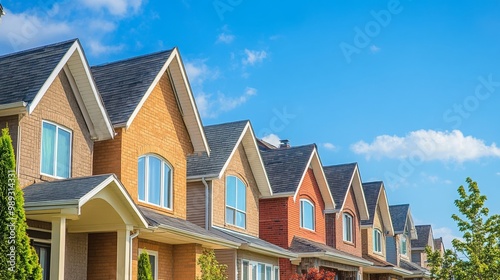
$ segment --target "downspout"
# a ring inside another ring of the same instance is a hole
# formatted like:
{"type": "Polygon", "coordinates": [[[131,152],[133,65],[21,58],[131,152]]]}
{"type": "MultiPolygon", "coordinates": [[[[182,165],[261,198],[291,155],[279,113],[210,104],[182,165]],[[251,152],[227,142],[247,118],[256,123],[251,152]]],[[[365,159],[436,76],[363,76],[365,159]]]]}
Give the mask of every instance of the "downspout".
{"type": "Polygon", "coordinates": [[[202,176],[202,181],[205,187],[205,229],[208,230],[209,228],[209,188],[207,183],[204,176],[203,178],[202,176]]]}
{"type": "Polygon", "coordinates": [[[140,231],[138,229],[136,232],[129,236],[130,247],[129,252],[130,256],[129,269],[129,280],[132,280],[132,263],[133,259],[132,255],[133,251],[133,239],[137,237],[139,235],[140,231]]]}

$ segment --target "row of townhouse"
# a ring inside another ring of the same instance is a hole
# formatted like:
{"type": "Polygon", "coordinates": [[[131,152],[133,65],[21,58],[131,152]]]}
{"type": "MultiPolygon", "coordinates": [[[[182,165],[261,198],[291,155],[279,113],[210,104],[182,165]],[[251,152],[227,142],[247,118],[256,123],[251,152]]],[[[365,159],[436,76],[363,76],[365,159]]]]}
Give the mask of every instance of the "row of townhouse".
{"type": "Polygon", "coordinates": [[[195,279],[201,275],[197,260],[205,248],[214,250],[218,261],[226,266],[229,280],[285,280],[312,267],[336,272],[337,279],[429,279],[424,249],[427,245],[443,249],[441,239],[434,240],[430,226],[414,226],[409,205],[389,206],[383,182],[362,182],[358,164],[323,166],[315,144],[293,147],[286,144],[276,147],[256,138],[249,120],[209,126],[202,125],[179,52],[175,49],[90,67],[78,39],[0,56],[0,125],[9,127],[15,150],[18,177],[24,192],[28,231],[43,268],[44,279],[136,279],[138,256],[142,250],[149,254],[155,279],[195,279]]]}

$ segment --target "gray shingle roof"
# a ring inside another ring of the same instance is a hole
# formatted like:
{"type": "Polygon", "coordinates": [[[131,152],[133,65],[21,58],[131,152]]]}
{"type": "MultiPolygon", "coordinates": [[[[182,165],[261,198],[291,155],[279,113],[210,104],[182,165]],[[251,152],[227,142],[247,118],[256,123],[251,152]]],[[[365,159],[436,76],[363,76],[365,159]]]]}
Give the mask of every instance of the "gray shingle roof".
{"type": "Polygon", "coordinates": [[[189,155],[187,161],[187,174],[188,178],[191,177],[205,176],[219,174],[229,157],[242,133],[244,128],[249,123],[248,119],[243,121],[240,121],[215,125],[205,126],[204,129],[208,144],[211,149],[209,158],[206,153],[199,155],[189,155]]]}
{"type": "Polygon", "coordinates": [[[401,205],[393,205],[389,206],[391,217],[393,223],[393,227],[395,232],[400,232],[404,231],[408,214],[409,208],[409,204],[405,204],[401,205]]]}
{"type": "Polygon", "coordinates": [[[441,246],[443,246],[443,241],[442,237],[438,237],[440,238],[435,238],[434,241],[434,246],[435,250],[440,249],[441,249],[441,246]]]}
{"type": "Polygon", "coordinates": [[[142,56],[91,67],[91,70],[100,93],[113,125],[123,124],[127,122],[160,71],[170,56],[173,50],[168,50],[142,56]]]}
{"type": "Polygon", "coordinates": [[[293,254],[293,253],[285,249],[261,239],[253,236],[246,235],[236,232],[227,230],[223,230],[216,228],[212,228],[208,230],[224,238],[234,242],[241,243],[252,244],[274,251],[279,254],[288,255],[293,254]]]}
{"type": "Polygon", "coordinates": [[[320,243],[300,237],[294,236],[294,237],[290,246],[290,251],[297,253],[307,253],[324,252],[328,252],[335,253],[341,255],[347,256],[353,259],[357,259],[360,261],[367,261],[362,258],[336,249],[324,244],[320,243]]]}
{"type": "Polygon", "coordinates": [[[362,220],[361,223],[363,225],[372,225],[375,214],[376,209],[378,202],[378,197],[379,197],[383,182],[382,181],[378,181],[376,182],[372,182],[362,183],[363,188],[370,218],[367,220],[362,220]]]}
{"type": "Polygon", "coordinates": [[[324,167],[324,171],[334,200],[336,204],[336,209],[340,209],[342,206],[348,190],[349,188],[352,176],[357,165],[357,163],[348,163],[350,164],[345,164],[329,166],[324,167]]]}
{"type": "Polygon", "coordinates": [[[44,201],[49,202],[68,200],[78,200],[90,192],[104,181],[111,176],[115,176],[112,174],[106,174],[102,175],[98,175],[86,177],[73,178],[48,182],[37,183],[29,186],[23,189],[25,203],[44,202],[44,201]]]}
{"type": "Polygon", "coordinates": [[[74,43],[77,39],[67,41],[10,54],[0,56],[0,105],[23,101],[28,103],[32,102],[36,95],[63,57],[74,43]]]}
{"type": "Polygon", "coordinates": [[[411,240],[411,247],[414,248],[422,248],[427,246],[428,245],[429,237],[431,233],[431,225],[417,225],[419,226],[415,226],[415,227],[417,231],[417,236],[418,238],[414,240],[411,240]]]}
{"type": "Polygon", "coordinates": [[[261,149],[261,153],[271,186],[274,194],[288,192],[295,192],[304,173],[307,167],[307,164],[316,146],[313,144],[308,145],[294,147],[278,149],[273,149],[262,151],[261,149]]]}
{"type": "Polygon", "coordinates": [[[414,263],[403,260],[400,260],[400,267],[407,270],[415,272],[415,271],[418,272],[423,273],[428,272],[428,270],[414,263]]]}

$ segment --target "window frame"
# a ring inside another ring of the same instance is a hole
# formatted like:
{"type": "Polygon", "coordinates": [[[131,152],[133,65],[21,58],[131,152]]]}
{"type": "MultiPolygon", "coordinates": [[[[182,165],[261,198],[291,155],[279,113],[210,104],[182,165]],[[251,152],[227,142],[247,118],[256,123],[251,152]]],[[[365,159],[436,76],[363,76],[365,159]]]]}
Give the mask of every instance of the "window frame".
{"type": "Polygon", "coordinates": [[[381,254],[383,253],[382,244],[382,231],[376,228],[373,231],[373,251],[376,253],[381,254]],[[377,250],[377,242],[378,244],[379,250],[377,250]],[[378,238],[377,240],[377,236],[378,234],[378,238]]]}
{"type": "Polygon", "coordinates": [[[238,279],[243,280],[247,280],[243,278],[244,264],[245,262],[248,263],[247,272],[248,280],[255,279],[260,280],[280,280],[279,265],[275,265],[267,263],[257,261],[253,261],[246,259],[242,259],[240,264],[241,268],[241,276],[238,277],[238,279]],[[260,279],[259,276],[259,266],[263,266],[264,268],[264,279],[260,279]],[[271,270],[271,277],[270,279],[266,279],[267,273],[267,269],[270,268],[271,270]],[[254,273],[253,268],[255,267],[255,274],[257,275],[253,275],[254,273]],[[277,271],[278,278],[276,279],[276,273],[277,271]]]}
{"type": "Polygon", "coordinates": [[[316,226],[315,217],[315,206],[313,202],[306,198],[302,198],[298,201],[300,201],[300,228],[312,231],[315,231],[315,224],[316,226]],[[304,203],[305,203],[309,204],[312,208],[312,218],[311,216],[312,222],[312,228],[309,228],[305,226],[304,221],[304,216],[305,218],[304,211],[304,203]]]}
{"type": "Polygon", "coordinates": [[[42,120],[41,130],[40,151],[40,175],[47,176],[52,178],[61,179],[66,179],[71,178],[72,174],[72,157],[73,131],[66,127],[51,121],[42,120]],[[54,144],[55,147],[54,152],[54,173],[53,175],[46,173],[42,172],[43,164],[43,156],[42,152],[43,148],[43,133],[44,123],[55,126],[56,128],[54,144]],[[58,133],[59,129],[68,132],[70,136],[69,139],[69,149],[68,170],[68,177],[57,176],[57,161],[58,133]]]}
{"type": "Polygon", "coordinates": [[[225,209],[224,213],[225,217],[224,219],[225,223],[238,228],[245,229],[247,228],[247,184],[242,180],[238,177],[234,175],[227,175],[225,181],[225,209]],[[235,201],[236,205],[235,207],[228,205],[228,199],[227,201],[228,193],[228,178],[231,178],[229,177],[235,178],[235,201]],[[244,194],[245,198],[245,210],[238,209],[238,180],[243,185],[245,190],[244,194]],[[244,214],[245,219],[245,223],[243,227],[237,225],[237,214],[238,212],[244,214]],[[233,221],[231,222],[228,221],[227,210],[229,209],[235,212],[234,213],[233,221]]]}
{"type": "Polygon", "coordinates": [[[156,251],[145,249],[139,249],[139,252],[138,257],[139,257],[141,253],[145,252],[149,255],[147,256],[154,256],[155,258],[155,267],[154,271],[152,271],[154,274],[153,280],[158,280],[158,266],[159,262],[158,255],[158,251],[156,251]]]}
{"type": "Polygon", "coordinates": [[[354,217],[350,213],[344,212],[343,215],[343,241],[345,242],[354,243],[354,232],[353,223],[354,217]],[[347,227],[346,219],[349,219],[349,232],[348,232],[346,227],[347,227]],[[350,236],[345,236],[348,235],[350,236]]]}
{"type": "Polygon", "coordinates": [[[138,186],[137,184],[138,201],[140,202],[159,207],[172,211],[174,202],[173,199],[173,185],[174,170],[171,164],[167,160],[160,156],[156,154],[145,154],[138,157],[137,162],[137,167],[138,175],[137,180],[138,186]],[[159,160],[161,165],[160,178],[160,203],[158,204],[148,201],[149,193],[149,160],[150,156],[159,160]],[[144,158],[144,200],[140,199],[139,188],[139,179],[140,173],[139,166],[139,159],[144,158]],[[170,184],[168,185],[169,191],[169,206],[165,206],[164,196],[165,194],[164,185],[165,181],[165,165],[170,169],[170,179],[169,177],[170,184]]]}

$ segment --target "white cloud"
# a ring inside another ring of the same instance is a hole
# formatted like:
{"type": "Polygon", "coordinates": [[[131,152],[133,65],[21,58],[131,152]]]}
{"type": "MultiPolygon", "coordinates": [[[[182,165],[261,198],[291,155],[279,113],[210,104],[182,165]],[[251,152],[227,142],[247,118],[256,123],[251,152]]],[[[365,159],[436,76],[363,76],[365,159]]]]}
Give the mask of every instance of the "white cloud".
{"type": "Polygon", "coordinates": [[[258,51],[246,49],[244,50],[245,54],[245,58],[241,62],[245,65],[254,65],[254,64],[262,62],[267,56],[267,53],[264,51],[258,51]]]}
{"type": "Polygon", "coordinates": [[[281,143],[280,141],[280,137],[278,135],[274,134],[270,134],[265,136],[261,139],[264,140],[266,142],[271,144],[276,147],[279,147],[281,143]]]}
{"type": "Polygon", "coordinates": [[[323,147],[326,149],[331,151],[335,151],[337,148],[334,144],[330,143],[326,142],[328,143],[323,143],[323,147]]]}
{"type": "Polygon", "coordinates": [[[244,93],[236,97],[232,96],[227,96],[226,94],[219,92],[216,96],[203,92],[197,93],[195,99],[199,110],[202,117],[211,118],[215,118],[221,113],[225,112],[230,111],[242,105],[248,101],[251,96],[255,95],[257,92],[256,88],[247,87],[244,92],[244,93]]]}
{"type": "Polygon", "coordinates": [[[97,41],[90,41],[89,46],[90,53],[95,56],[97,56],[101,55],[105,53],[107,54],[111,53],[115,53],[119,52],[124,49],[124,45],[103,45],[101,42],[97,41]]]}
{"type": "Polygon", "coordinates": [[[449,131],[419,130],[411,132],[403,137],[386,135],[377,136],[372,143],[367,143],[363,141],[359,141],[351,146],[352,151],[358,154],[365,155],[367,159],[374,158],[400,158],[398,159],[410,158],[416,161],[432,161],[436,160],[440,161],[461,163],[467,161],[476,160],[485,157],[500,157],[500,150],[495,143],[490,145],[486,145],[483,140],[475,138],[471,136],[464,136],[462,132],[458,130],[449,131]]]}
{"type": "Polygon", "coordinates": [[[111,32],[115,30],[116,28],[116,24],[110,21],[100,19],[96,19],[94,20],[90,20],[88,27],[93,30],[96,30],[106,32],[111,32]]]}
{"type": "Polygon", "coordinates": [[[451,229],[447,227],[443,227],[435,228],[433,226],[433,232],[434,238],[438,238],[442,236],[445,247],[445,249],[452,249],[452,241],[453,239],[457,239],[462,240],[462,238],[458,236],[455,235],[451,229]]]}
{"type": "Polygon", "coordinates": [[[374,45],[371,45],[369,48],[372,53],[377,53],[381,50],[378,46],[374,45]]]}
{"type": "Polygon", "coordinates": [[[448,179],[443,179],[440,177],[436,175],[427,174],[426,172],[421,172],[420,175],[424,183],[427,184],[431,183],[432,184],[436,184],[443,185],[443,184],[447,185],[452,184],[452,181],[448,179]]]}
{"type": "Polygon", "coordinates": [[[222,33],[218,35],[217,39],[217,43],[224,43],[228,44],[232,42],[235,38],[235,36],[234,35],[223,32],[222,33]]]}
{"type": "Polygon", "coordinates": [[[201,87],[207,79],[214,80],[219,77],[219,71],[216,69],[211,69],[206,63],[207,59],[200,59],[196,60],[188,61],[184,64],[190,83],[201,87]]]}
{"type": "Polygon", "coordinates": [[[142,4],[142,0],[81,0],[82,4],[83,4],[90,8],[95,9],[105,9],[109,11],[112,15],[123,16],[130,12],[136,13],[139,9],[142,4]]]}

